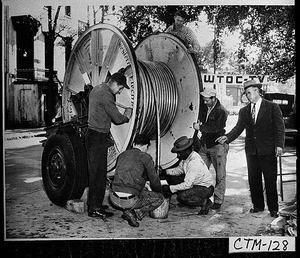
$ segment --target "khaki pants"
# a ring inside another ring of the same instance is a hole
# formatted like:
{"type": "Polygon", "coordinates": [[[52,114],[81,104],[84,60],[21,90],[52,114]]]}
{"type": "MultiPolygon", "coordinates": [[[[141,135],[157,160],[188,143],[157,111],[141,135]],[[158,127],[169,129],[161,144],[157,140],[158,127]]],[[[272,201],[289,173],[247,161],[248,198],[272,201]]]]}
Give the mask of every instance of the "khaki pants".
{"type": "Polygon", "coordinates": [[[226,168],[227,156],[229,148],[229,146],[226,142],[225,144],[218,144],[212,147],[213,148],[208,148],[204,145],[202,145],[199,151],[199,153],[201,157],[207,166],[209,168],[212,163],[216,172],[216,182],[214,194],[214,202],[218,204],[222,204],[224,200],[225,193],[226,187],[226,168]]]}

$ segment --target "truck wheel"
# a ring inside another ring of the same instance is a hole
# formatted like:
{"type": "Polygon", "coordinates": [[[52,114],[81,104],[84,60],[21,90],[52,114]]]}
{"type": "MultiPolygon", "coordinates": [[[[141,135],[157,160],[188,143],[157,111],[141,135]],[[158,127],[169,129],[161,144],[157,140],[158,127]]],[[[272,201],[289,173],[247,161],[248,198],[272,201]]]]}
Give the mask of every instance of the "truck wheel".
{"type": "Polygon", "coordinates": [[[59,206],[64,206],[68,200],[81,198],[82,195],[87,184],[87,160],[86,151],[84,146],[83,139],[75,135],[71,135],[64,133],[61,134],[51,135],[45,144],[42,156],[42,177],[45,191],[49,199],[55,204],[59,206]]]}

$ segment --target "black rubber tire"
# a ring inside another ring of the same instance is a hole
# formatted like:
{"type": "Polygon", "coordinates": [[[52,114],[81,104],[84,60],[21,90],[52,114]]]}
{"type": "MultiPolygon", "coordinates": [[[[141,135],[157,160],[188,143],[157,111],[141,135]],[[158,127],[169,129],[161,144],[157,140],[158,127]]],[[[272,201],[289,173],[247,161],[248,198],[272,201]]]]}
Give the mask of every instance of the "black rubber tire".
{"type": "Polygon", "coordinates": [[[59,134],[51,135],[47,140],[45,144],[42,156],[42,176],[44,189],[50,201],[59,206],[64,206],[68,200],[81,198],[88,181],[87,158],[83,138],[72,134],[63,133],[59,134]]]}

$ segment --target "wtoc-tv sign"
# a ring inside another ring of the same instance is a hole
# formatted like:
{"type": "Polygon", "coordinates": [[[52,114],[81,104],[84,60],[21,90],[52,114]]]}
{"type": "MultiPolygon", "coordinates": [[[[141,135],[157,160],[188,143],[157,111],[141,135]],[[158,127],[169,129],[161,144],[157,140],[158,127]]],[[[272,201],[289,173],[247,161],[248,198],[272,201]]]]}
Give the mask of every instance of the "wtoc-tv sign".
{"type": "Polygon", "coordinates": [[[236,75],[218,74],[202,74],[203,83],[206,84],[215,84],[238,85],[242,85],[244,81],[251,80],[253,79],[259,83],[264,84],[266,84],[269,80],[269,76],[265,75],[236,75]]]}

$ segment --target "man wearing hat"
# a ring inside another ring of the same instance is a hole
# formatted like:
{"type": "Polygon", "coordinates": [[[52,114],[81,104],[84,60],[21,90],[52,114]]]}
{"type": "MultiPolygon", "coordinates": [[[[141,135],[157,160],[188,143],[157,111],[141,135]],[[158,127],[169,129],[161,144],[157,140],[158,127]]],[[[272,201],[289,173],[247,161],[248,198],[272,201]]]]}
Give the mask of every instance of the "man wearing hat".
{"type": "Polygon", "coordinates": [[[111,122],[118,124],[128,123],[132,113],[132,108],[126,108],[124,114],[121,114],[115,104],[115,95],[120,93],[125,88],[129,89],[129,88],[126,82],[126,77],[121,73],[114,73],[107,83],[103,83],[94,87],[89,96],[88,123],[88,129],[85,136],[85,141],[88,159],[89,175],[88,216],[102,218],[105,222],[107,217],[112,217],[113,213],[105,210],[109,207],[102,205],[105,194],[107,170],[107,152],[109,147],[113,145],[113,142],[110,137],[111,122]]]}
{"type": "Polygon", "coordinates": [[[206,165],[198,153],[193,150],[193,139],[183,136],[175,141],[174,146],[171,150],[172,153],[176,153],[177,157],[180,161],[177,167],[168,169],[162,172],[167,176],[167,182],[170,184],[162,186],[164,194],[170,194],[177,193],[177,200],[180,204],[197,207],[202,207],[198,214],[203,215],[207,214],[212,203],[209,199],[212,195],[214,191],[212,177],[206,165]],[[177,181],[172,177],[177,177],[184,174],[183,182],[173,183],[177,181]]]}
{"type": "Polygon", "coordinates": [[[272,217],[277,217],[278,207],[277,182],[277,161],[276,157],[282,155],[284,144],[284,123],[281,111],[279,107],[276,103],[266,100],[261,97],[260,92],[262,85],[253,80],[249,80],[244,83],[244,91],[246,96],[249,101],[248,105],[240,109],[237,123],[233,129],[227,134],[216,139],[221,143],[227,142],[229,143],[235,140],[246,128],[245,148],[248,171],[248,178],[253,206],[250,210],[251,213],[256,213],[264,210],[264,189],[262,181],[262,174],[264,178],[266,194],[266,199],[268,208],[272,217]]]}
{"type": "Polygon", "coordinates": [[[228,112],[216,97],[216,91],[212,88],[206,88],[200,93],[205,104],[205,108],[202,108],[199,114],[199,121],[193,125],[195,130],[200,130],[201,134],[200,143],[200,148],[199,153],[208,168],[213,164],[214,168],[216,172],[216,182],[214,194],[214,203],[211,209],[219,209],[223,203],[225,194],[226,186],[226,168],[227,156],[229,148],[229,145],[226,143],[221,144],[215,140],[221,136],[225,134],[225,128],[228,115],[228,112]]]}

